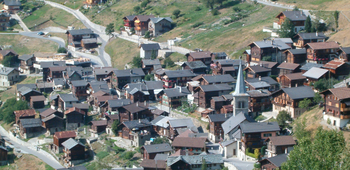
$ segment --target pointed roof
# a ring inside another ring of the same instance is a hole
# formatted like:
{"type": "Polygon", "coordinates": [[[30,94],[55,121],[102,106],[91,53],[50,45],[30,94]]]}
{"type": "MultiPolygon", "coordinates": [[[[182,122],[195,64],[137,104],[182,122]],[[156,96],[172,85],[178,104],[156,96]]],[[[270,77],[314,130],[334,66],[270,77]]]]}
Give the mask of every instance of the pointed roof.
{"type": "Polygon", "coordinates": [[[235,90],[233,94],[234,96],[237,95],[247,94],[246,92],[244,79],[242,69],[242,62],[240,61],[239,69],[237,77],[235,90]]]}

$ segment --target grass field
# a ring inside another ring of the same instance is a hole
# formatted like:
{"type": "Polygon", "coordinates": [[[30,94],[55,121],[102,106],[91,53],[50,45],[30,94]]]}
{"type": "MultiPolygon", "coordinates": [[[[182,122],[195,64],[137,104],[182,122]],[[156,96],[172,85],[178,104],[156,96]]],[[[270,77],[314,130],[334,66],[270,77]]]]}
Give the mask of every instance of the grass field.
{"type": "Polygon", "coordinates": [[[31,54],[35,52],[56,52],[58,48],[58,44],[54,42],[47,40],[40,39],[36,38],[27,37],[20,35],[0,35],[0,39],[1,45],[11,45],[13,50],[17,52],[19,55],[26,54],[31,54]]]}
{"type": "Polygon", "coordinates": [[[139,55],[140,51],[136,43],[131,42],[121,39],[117,38],[108,43],[108,44],[105,49],[105,50],[111,57],[111,59],[113,67],[115,67],[119,69],[124,69],[124,65],[129,62],[132,61],[132,58],[139,55]]]}
{"type": "Polygon", "coordinates": [[[48,165],[44,162],[38,158],[32,155],[26,154],[25,154],[20,158],[16,158],[12,164],[11,162],[9,166],[0,166],[0,169],[3,170],[14,170],[18,169],[27,170],[55,170],[50,166],[48,165]]]}
{"type": "Polygon", "coordinates": [[[44,6],[36,10],[29,16],[22,20],[27,26],[29,29],[34,30],[39,30],[46,27],[50,26],[55,27],[59,27],[63,29],[67,29],[67,26],[73,26],[77,28],[85,28],[85,26],[77,19],[74,16],[67,12],[63,10],[56,8],[53,7],[49,5],[44,5],[44,6]]]}

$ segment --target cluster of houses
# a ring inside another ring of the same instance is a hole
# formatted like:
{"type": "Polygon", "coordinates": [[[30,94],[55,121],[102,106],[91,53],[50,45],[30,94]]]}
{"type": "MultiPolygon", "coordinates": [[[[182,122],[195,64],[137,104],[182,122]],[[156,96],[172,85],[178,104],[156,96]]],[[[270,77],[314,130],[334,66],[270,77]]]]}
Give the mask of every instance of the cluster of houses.
{"type": "Polygon", "coordinates": [[[145,35],[146,31],[150,31],[150,36],[154,36],[155,37],[160,35],[171,30],[172,28],[172,19],[169,17],[156,17],[153,15],[129,15],[131,16],[127,16],[123,17],[124,25],[124,30],[128,32],[129,34],[133,32],[131,31],[134,30],[136,35],[142,36],[145,35]]]}

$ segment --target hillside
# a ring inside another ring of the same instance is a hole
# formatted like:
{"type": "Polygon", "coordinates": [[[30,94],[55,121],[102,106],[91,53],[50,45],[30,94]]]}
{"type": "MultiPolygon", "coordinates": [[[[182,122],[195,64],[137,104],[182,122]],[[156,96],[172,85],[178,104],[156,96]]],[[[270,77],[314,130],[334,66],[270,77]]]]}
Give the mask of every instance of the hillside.
{"type": "Polygon", "coordinates": [[[349,9],[350,5],[348,2],[348,0],[277,0],[274,2],[278,3],[291,5],[295,5],[299,8],[305,9],[316,10],[321,10],[332,11],[336,10],[343,11],[345,10],[346,11],[349,9]]]}

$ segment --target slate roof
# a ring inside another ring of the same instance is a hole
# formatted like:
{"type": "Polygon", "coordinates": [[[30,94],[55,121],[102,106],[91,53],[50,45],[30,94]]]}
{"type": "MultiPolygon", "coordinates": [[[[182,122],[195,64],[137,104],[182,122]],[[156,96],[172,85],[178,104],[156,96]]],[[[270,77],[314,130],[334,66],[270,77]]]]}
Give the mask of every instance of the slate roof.
{"type": "MultiPolygon", "coordinates": [[[[273,164],[278,167],[281,167],[283,163],[287,161],[288,159],[288,155],[286,154],[282,154],[272,157],[264,159],[267,160],[273,164]]],[[[262,159],[260,162],[263,161],[262,159]]]]}
{"type": "Polygon", "coordinates": [[[113,70],[113,71],[117,78],[118,77],[132,77],[141,76],[145,76],[145,74],[141,68],[136,68],[134,69],[118,70],[113,70]]]}
{"type": "Polygon", "coordinates": [[[245,122],[240,124],[240,127],[242,131],[242,133],[250,133],[267,132],[276,131],[280,131],[280,130],[279,126],[277,122],[245,122]]]}
{"type": "Polygon", "coordinates": [[[206,144],[207,138],[199,138],[183,137],[175,137],[174,141],[172,142],[172,146],[175,147],[184,147],[201,148],[205,148],[206,144]]]}
{"type": "Polygon", "coordinates": [[[24,129],[25,128],[40,127],[42,126],[42,123],[40,119],[30,118],[28,119],[20,119],[20,123],[24,129]]]}
{"type": "Polygon", "coordinates": [[[172,150],[171,146],[167,143],[163,143],[161,144],[157,144],[147,145],[143,145],[143,147],[147,152],[148,153],[155,153],[164,152],[168,152],[172,151],[172,150]]]}
{"type": "Polygon", "coordinates": [[[347,54],[350,54],[350,47],[341,47],[341,50],[347,54]]]}
{"type": "Polygon", "coordinates": [[[157,50],[161,49],[158,43],[152,43],[150,44],[141,44],[141,48],[146,51],[157,50]]]}
{"type": "Polygon", "coordinates": [[[298,68],[300,65],[298,64],[292,63],[288,63],[284,62],[280,64],[277,68],[282,69],[294,70],[298,68]]]}
{"type": "Polygon", "coordinates": [[[110,92],[110,90],[108,86],[107,82],[103,81],[92,81],[94,82],[90,82],[88,83],[94,92],[95,93],[99,91],[101,91],[109,94],[110,92]]]}
{"type": "Polygon", "coordinates": [[[40,94],[42,93],[36,90],[34,90],[25,86],[23,87],[22,87],[19,89],[16,90],[22,94],[20,95],[26,95],[31,92],[37,92],[35,93],[40,94]]]}
{"type": "Polygon", "coordinates": [[[169,71],[165,71],[165,75],[169,77],[170,78],[186,77],[194,77],[197,75],[193,73],[192,74],[191,70],[167,70],[169,71]]]}
{"type": "Polygon", "coordinates": [[[9,67],[1,67],[0,70],[0,75],[9,75],[12,71],[17,70],[17,69],[9,67]]]}
{"type": "Polygon", "coordinates": [[[339,44],[333,41],[328,41],[330,42],[318,42],[312,43],[308,43],[304,46],[309,46],[311,48],[315,50],[330,49],[340,48],[339,44]]]}
{"type": "Polygon", "coordinates": [[[167,20],[169,22],[173,22],[171,18],[169,17],[158,17],[156,18],[150,18],[150,19],[153,23],[157,23],[163,20],[167,20]]]}
{"type": "Polygon", "coordinates": [[[89,104],[87,103],[73,103],[73,107],[75,107],[79,109],[89,109],[89,104]]]}
{"type": "Polygon", "coordinates": [[[266,89],[263,89],[259,90],[251,90],[246,92],[250,95],[251,98],[258,97],[266,97],[271,96],[272,93],[268,90],[266,89]]]}
{"type": "Polygon", "coordinates": [[[66,65],[65,61],[52,61],[50,62],[40,62],[41,69],[42,68],[47,68],[55,66],[66,66],[66,65]]]}
{"type": "Polygon", "coordinates": [[[95,126],[107,126],[107,120],[100,120],[96,121],[91,121],[90,123],[95,126]]]}
{"type": "Polygon", "coordinates": [[[162,169],[166,169],[167,165],[166,167],[166,160],[157,160],[157,161],[154,159],[144,159],[140,164],[141,167],[145,169],[158,169],[156,168],[162,169]]]}
{"type": "Polygon", "coordinates": [[[146,87],[147,85],[148,90],[163,89],[163,82],[161,81],[145,81],[146,87]]]}
{"type": "Polygon", "coordinates": [[[68,102],[73,101],[71,102],[76,102],[79,100],[72,94],[65,94],[61,93],[63,94],[59,94],[59,96],[64,102],[68,102]]]}
{"type": "Polygon", "coordinates": [[[17,86],[17,92],[20,88],[24,87],[27,87],[34,90],[38,87],[37,86],[36,84],[19,84],[15,85],[17,86]]]}
{"type": "Polygon", "coordinates": [[[68,33],[72,35],[84,35],[93,34],[93,31],[90,29],[78,29],[76,30],[67,30],[67,34],[68,33]]]}
{"type": "Polygon", "coordinates": [[[304,48],[302,49],[289,49],[286,51],[284,52],[288,52],[288,51],[294,55],[306,54],[306,49],[304,48]]]}
{"type": "Polygon", "coordinates": [[[51,115],[42,119],[42,122],[46,122],[55,118],[58,118],[63,120],[64,119],[54,114],[51,114],[51,115]]]}
{"type": "Polygon", "coordinates": [[[62,145],[64,147],[70,150],[71,149],[78,145],[84,146],[85,147],[82,143],[75,140],[71,138],[69,138],[69,139],[63,142],[62,145]]]}
{"type": "Polygon", "coordinates": [[[140,128],[152,126],[152,124],[146,119],[140,119],[140,120],[125,121],[122,123],[129,129],[140,128]],[[140,123],[139,121],[140,121],[142,122],[140,123]]]}
{"type": "Polygon", "coordinates": [[[207,51],[203,51],[199,52],[191,52],[187,54],[186,55],[186,56],[189,55],[193,57],[194,59],[198,59],[211,58],[211,52],[207,51]]]}
{"type": "Polygon", "coordinates": [[[313,67],[307,71],[302,75],[309,78],[317,79],[317,80],[322,77],[322,76],[328,72],[328,70],[316,67],[313,67]]]}
{"type": "Polygon", "coordinates": [[[188,127],[195,127],[195,126],[191,118],[183,118],[181,119],[175,119],[169,120],[169,125],[173,128],[188,127]]]}
{"type": "Polygon", "coordinates": [[[53,82],[41,82],[43,83],[38,83],[36,84],[38,89],[49,88],[55,87],[54,86],[53,82]]]}
{"type": "Polygon", "coordinates": [[[191,69],[196,69],[205,68],[203,69],[208,68],[202,61],[193,61],[191,62],[185,62],[181,65],[183,66],[186,65],[191,69]]]}
{"type": "Polygon", "coordinates": [[[227,84],[212,84],[210,85],[201,85],[200,88],[205,92],[223,91],[227,91],[232,90],[232,87],[227,84]]]}
{"type": "Polygon", "coordinates": [[[81,40],[83,42],[81,43],[88,44],[92,44],[97,43],[97,38],[85,38],[81,40]]]}
{"type": "Polygon", "coordinates": [[[142,59],[142,63],[147,66],[152,65],[152,66],[155,65],[160,65],[161,64],[159,60],[160,59],[152,59],[154,60],[150,59],[142,59]]]}
{"type": "Polygon", "coordinates": [[[88,82],[85,80],[73,80],[75,81],[71,81],[71,82],[74,87],[78,87],[87,86],[88,82]]]}
{"type": "Polygon", "coordinates": [[[305,21],[307,17],[303,12],[304,11],[299,10],[301,11],[283,11],[282,13],[288,18],[292,21],[305,21]]]}
{"type": "Polygon", "coordinates": [[[148,108],[146,105],[145,107],[143,103],[132,103],[128,105],[125,105],[122,107],[131,113],[135,113],[143,111],[148,109],[148,108]]]}
{"type": "Polygon", "coordinates": [[[119,70],[117,68],[107,67],[104,67],[100,68],[95,68],[94,71],[95,75],[106,75],[113,71],[114,70],[119,70]]]}
{"type": "Polygon", "coordinates": [[[315,94],[311,87],[307,86],[298,86],[300,87],[283,88],[282,89],[291,99],[295,100],[297,99],[312,98],[316,95],[315,94]]]}
{"type": "Polygon", "coordinates": [[[206,154],[204,155],[187,155],[189,156],[184,155],[176,156],[177,157],[172,156],[168,157],[167,162],[167,166],[170,166],[181,160],[191,165],[201,165],[204,158],[207,164],[223,164],[224,162],[221,154],[206,154]]]}
{"type": "Polygon", "coordinates": [[[76,136],[76,132],[74,131],[62,131],[58,132],[55,132],[54,136],[58,138],[58,139],[67,138],[75,138],[76,136]]]}
{"type": "Polygon", "coordinates": [[[293,136],[274,136],[276,137],[271,137],[267,138],[272,142],[272,144],[276,146],[291,145],[296,145],[296,143],[294,139],[293,140],[293,136]]]}
{"type": "Polygon", "coordinates": [[[264,81],[261,81],[257,82],[249,83],[249,85],[250,85],[256,89],[263,88],[267,88],[271,86],[270,84],[264,81]]]}
{"type": "Polygon", "coordinates": [[[175,97],[179,97],[186,96],[191,93],[189,91],[186,87],[176,87],[177,88],[165,89],[162,91],[170,98],[175,97]],[[180,93],[180,88],[181,88],[181,92],[180,93]]]}
{"type": "Polygon", "coordinates": [[[45,99],[46,99],[44,95],[40,95],[38,96],[31,96],[31,101],[35,102],[38,101],[45,101],[45,99]]]}
{"type": "Polygon", "coordinates": [[[221,57],[227,57],[227,54],[224,52],[215,52],[211,54],[215,55],[217,57],[223,58],[221,57]]]}
{"type": "Polygon", "coordinates": [[[123,17],[130,21],[133,21],[136,15],[131,15],[123,17]]]}
{"type": "Polygon", "coordinates": [[[305,64],[299,69],[304,70],[308,70],[314,67],[316,67],[320,68],[324,65],[323,64],[311,63],[307,63],[305,64]]]}
{"type": "Polygon", "coordinates": [[[285,76],[291,80],[299,80],[306,79],[306,78],[303,74],[302,72],[297,72],[299,73],[295,73],[285,74],[285,76]]]}
{"type": "Polygon", "coordinates": [[[4,0],[4,4],[10,6],[20,6],[21,4],[22,3],[18,0],[4,0]]]}
{"type": "Polygon", "coordinates": [[[302,39],[307,40],[311,40],[322,39],[326,39],[327,37],[321,32],[319,33],[299,33],[295,36],[300,36],[302,39]]]}
{"type": "Polygon", "coordinates": [[[62,78],[53,78],[53,82],[55,86],[60,85],[65,85],[64,79],[62,78]]]}
{"type": "Polygon", "coordinates": [[[250,45],[254,44],[260,48],[278,48],[280,50],[284,50],[291,49],[291,47],[289,46],[284,42],[280,40],[273,40],[273,42],[270,40],[266,40],[264,41],[256,41],[250,44],[250,45]]]}
{"type": "MultiPolygon", "coordinates": [[[[238,60],[224,59],[220,59],[218,60],[214,60],[214,63],[218,62],[220,65],[225,66],[232,66],[230,65],[235,66],[239,66],[241,60],[237,59],[238,60]]],[[[246,62],[242,61],[242,65],[245,65],[245,63],[246,62]]]]}
{"type": "Polygon", "coordinates": [[[125,105],[127,105],[131,103],[130,99],[111,99],[113,100],[109,100],[107,101],[109,106],[110,107],[114,108],[115,107],[121,107],[125,105]]]}
{"type": "Polygon", "coordinates": [[[22,60],[26,61],[34,57],[34,54],[31,55],[25,54],[20,56],[17,58],[20,60],[22,60]]]}
{"type": "Polygon", "coordinates": [[[231,113],[227,113],[229,114],[209,114],[208,117],[211,122],[223,122],[230,118],[230,116],[231,118],[233,114],[231,113]]]}
{"type": "Polygon", "coordinates": [[[66,74],[70,77],[75,73],[76,73],[81,76],[82,76],[82,74],[83,68],[79,66],[77,67],[67,67],[66,72],[66,74]]]}
{"type": "Polygon", "coordinates": [[[56,113],[54,112],[58,112],[56,110],[49,108],[47,109],[39,114],[41,115],[39,116],[46,117],[50,115],[56,113]]]}
{"type": "Polygon", "coordinates": [[[247,119],[248,116],[249,118],[249,116],[242,112],[241,112],[236,115],[237,116],[232,116],[223,123],[222,123],[221,127],[222,126],[224,133],[224,134],[228,134],[229,132],[235,128],[244,121],[246,120],[250,121],[254,121],[250,119],[252,118],[247,119]]]}
{"type": "Polygon", "coordinates": [[[251,66],[246,68],[246,69],[250,68],[253,72],[258,73],[265,72],[269,72],[272,70],[264,67],[262,67],[258,65],[255,66],[251,66]]]}
{"type": "Polygon", "coordinates": [[[224,96],[218,96],[216,97],[212,97],[212,101],[213,100],[216,102],[226,101],[225,100],[223,97],[224,96]]]}
{"type": "Polygon", "coordinates": [[[157,153],[154,159],[155,160],[165,160],[169,157],[168,156],[167,154],[162,154],[158,153],[158,155],[157,153]]]}
{"type": "Polygon", "coordinates": [[[274,38],[274,40],[278,40],[288,44],[293,44],[293,40],[290,38],[274,38]]]}
{"type": "Polygon", "coordinates": [[[275,85],[279,83],[278,82],[274,80],[274,79],[268,76],[264,77],[261,77],[261,80],[258,79],[260,78],[246,79],[245,81],[250,84],[251,83],[263,81],[271,85],[275,85]]]}
{"type": "Polygon", "coordinates": [[[231,83],[237,81],[229,74],[225,74],[221,75],[204,75],[203,78],[204,79],[209,83],[231,83]]]}
{"type": "Polygon", "coordinates": [[[159,116],[153,120],[152,119],[151,123],[153,126],[157,126],[165,128],[168,128],[169,126],[168,121],[171,120],[176,119],[171,117],[165,116],[159,115],[161,116],[159,116]]]}

